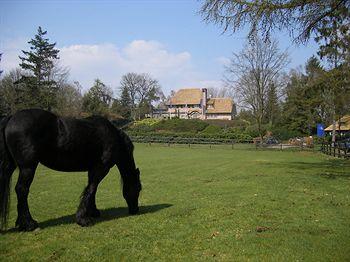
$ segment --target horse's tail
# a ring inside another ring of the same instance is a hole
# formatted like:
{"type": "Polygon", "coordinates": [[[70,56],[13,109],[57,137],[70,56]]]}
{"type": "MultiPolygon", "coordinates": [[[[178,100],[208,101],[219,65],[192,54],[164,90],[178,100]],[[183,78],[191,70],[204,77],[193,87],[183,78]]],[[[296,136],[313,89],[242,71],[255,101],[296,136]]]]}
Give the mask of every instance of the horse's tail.
{"type": "Polygon", "coordinates": [[[10,187],[11,177],[14,170],[16,166],[14,161],[7,147],[5,136],[5,128],[10,118],[11,117],[4,117],[0,122],[0,228],[3,229],[5,228],[7,224],[8,212],[10,196],[10,187]]]}

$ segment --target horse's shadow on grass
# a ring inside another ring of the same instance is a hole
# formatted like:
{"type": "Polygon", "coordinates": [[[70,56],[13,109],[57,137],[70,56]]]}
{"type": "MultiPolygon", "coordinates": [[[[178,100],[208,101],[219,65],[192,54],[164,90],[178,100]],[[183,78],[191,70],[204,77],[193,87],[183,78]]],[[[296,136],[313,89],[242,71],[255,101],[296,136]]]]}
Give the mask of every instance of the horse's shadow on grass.
{"type": "MultiPolygon", "coordinates": [[[[96,224],[112,220],[130,216],[134,216],[128,213],[128,207],[119,207],[115,208],[100,209],[101,215],[99,218],[95,218],[93,225],[96,224]]],[[[68,215],[52,219],[47,220],[42,222],[39,221],[39,228],[42,229],[63,225],[72,224],[76,223],[75,214],[70,214],[72,215],[68,215]]],[[[155,204],[157,205],[140,206],[139,212],[136,216],[142,215],[150,213],[153,213],[172,206],[172,204],[155,204]]],[[[10,233],[18,231],[16,228],[13,228],[1,233],[10,233]]]]}

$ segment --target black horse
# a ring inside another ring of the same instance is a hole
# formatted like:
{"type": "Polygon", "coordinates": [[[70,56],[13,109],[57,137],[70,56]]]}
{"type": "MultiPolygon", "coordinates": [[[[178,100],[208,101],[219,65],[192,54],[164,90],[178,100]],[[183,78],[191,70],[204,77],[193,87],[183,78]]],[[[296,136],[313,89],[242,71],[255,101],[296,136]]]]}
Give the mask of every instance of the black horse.
{"type": "Polygon", "coordinates": [[[11,175],[17,166],[19,170],[19,177],[15,188],[18,202],[17,206],[18,216],[15,224],[20,230],[27,231],[34,230],[38,225],[30,213],[27,200],[31,183],[32,183],[37,166],[40,163],[54,170],[70,172],[75,171],[88,171],[88,184],[82,194],[76,217],[77,223],[82,226],[88,226],[93,222],[92,218],[98,217],[100,213],[95,204],[95,197],[98,185],[108,173],[111,167],[117,164],[123,183],[123,195],[128,205],[130,214],[135,214],[139,212],[138,202],[139,192],[141,191],[140,174],[139,169],[136,168],[133,156],[133,145],[129,137],[122,131],[113,126],[109,121],[104,118],[95,116],[82,119],[62,118],[44,110],[36,109],[30,109],[21,111],[3,119],[0,124],[0,210],[1,228],[6,227],[8,212],[11,175]]]}

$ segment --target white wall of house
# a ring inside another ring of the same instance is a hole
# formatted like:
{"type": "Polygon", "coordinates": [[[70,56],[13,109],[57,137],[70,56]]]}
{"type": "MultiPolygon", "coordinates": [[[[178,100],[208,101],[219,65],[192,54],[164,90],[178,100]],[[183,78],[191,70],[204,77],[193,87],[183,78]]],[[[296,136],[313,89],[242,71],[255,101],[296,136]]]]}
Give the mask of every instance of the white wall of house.
{"type": "Polygon", "coordinates": [[[228,120],[232,120],[232,115],[230,114],[206,114],[207,119],[213,119],[228,120]]]}

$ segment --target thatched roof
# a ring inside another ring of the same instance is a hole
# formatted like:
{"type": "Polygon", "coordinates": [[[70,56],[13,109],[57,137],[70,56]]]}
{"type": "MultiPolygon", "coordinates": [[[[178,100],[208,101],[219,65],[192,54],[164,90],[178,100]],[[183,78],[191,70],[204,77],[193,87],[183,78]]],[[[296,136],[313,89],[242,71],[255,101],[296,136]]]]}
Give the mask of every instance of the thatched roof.
{"type": "Polygon", "coordinates": [[[196,104],[200,104],[201,103],[202,93],[201,89],[197,88],[190,88],[188,89],[181,89],[177,91],[173,97],[171,97],[169,102],[168,103],[168,104],[175,105],[196,104]]]}
{"type": "Polygon", "coordinates": [[[233,100],[230,98],[211,98],[207,100],[207,105],[212,105],[213,107],[207,109],[207,113],[225,113],[230,114],[232,113],[233,105],[233,100]]]}
{"type": "MultiPolygon", "coordinates": [[[[350,131],[350,115],[347,115],[343,116],[340,120],[340,131],[350,131]]],[[[333,130],[333,126],[332,124],[323,130],[327,131],[331,131],[333,130]]],[[[336,129],[338,132],[339,128],[339,121],[337,121],[336,124],[336,129]]]]}
{"type": "MultiPolygon", "coordinates": [[[[203,95],[201,88],[189,88],[187,89],[181,89],[177,91],[173,97],[172,96],[166,105],[191,105],[195,104],[200,105],[203,95]]],[[[207,98],[207,105],[208,105],[206,113],[214,113],[216,114],[220,113],[231,114],[233,109],[233,100],[230,98],[207,98]]]]}

